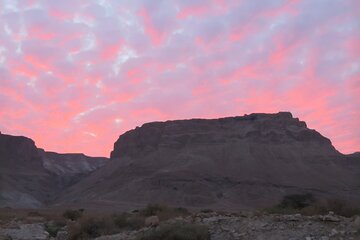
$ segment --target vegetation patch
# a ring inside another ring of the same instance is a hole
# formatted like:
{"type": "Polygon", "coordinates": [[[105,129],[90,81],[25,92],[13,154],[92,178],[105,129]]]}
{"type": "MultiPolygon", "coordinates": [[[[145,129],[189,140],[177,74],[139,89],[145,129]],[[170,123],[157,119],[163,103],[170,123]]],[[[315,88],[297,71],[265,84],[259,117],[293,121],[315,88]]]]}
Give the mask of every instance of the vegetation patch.
{"type": "Polygon", "coordinates": [[[309,206],[306,207],[301,210],[301,213],[305,215],[317,215],[322,214],[320,215],[326,214],[330,211],[331,211],[338,215],[346,217],[351,217],[356,215],[360,215],[360,209],[355,207],[348,203],[342,200],[334,199],[322,199],[317,201],[309,206]]]}
{"type": "Polygon", "coordinates": [[[161,221],[162,221],[181,216],[187,216],[191,213],[185,208],[180,207],[174,208],[169,207],[165,205],[155,204],[149,204],[148,206],[143,209],[139,211],[140,215],[147,217],[157,215],[161,221]]]}
{"type": "Polygon", "coordinates": [[[70,237],[68,237],[72,240],[81,239],[86,239],[98,237],[102,235],[112,234],[117,232],[115,227],[112,221],[109,220],[109,218],[105,218],[99,217],[101,218],[93,217],[84,217],[79,220],[79,221],[71,223],[68,225],[68,229],[70,237]]]}
{"type": "Polygon", "coordinates": [[[200,212],[203,213],[210,213],[215,212],[211,209],[201,209],[200,212]]]}
{"type": "Polygon", "coordinates": [[[298,194],[288,195],[284,196],[280,203],[275,206],[264,210],[269,213],[288,214],[300,213],[304,215],[322,215],[327,214],[331,211],[338,215],[346,217],[350,217],[360,214],[360,209],[352,206],[344,201],[336,199],[316,199],[312,194],[306,193],[308,194],[298,194]]]}
{"type": "Polygon", "coordinates": [[[58,232],[62,229],[63,225],[58,225],[54,223],[46,223],[45,226],[45,231],[48,232],[50,237],[56,237],[58,232]]]}
{"type": "Polygon", "coordinates": [[[142,236],[138,236],[137,240],[210,240],[210,235],[207,227],[205,226],[193,224],[173,224],[171,225],[163,225],[158,228],[153,230],[146,233],[142,236]]]}
{"type": "Polygon", "coordinates": [[[311,205],[312,204],[315,202],[315,198],[312,194],[308,193],[304,194],[296,194],[288,195],[284,196],[278,207],[284,209],[299,209],[299,210],[311,205]]]}
{"type": "Polygon", "coordinates": [[[77,210],[67,210],[63,213],[63,217],[70,220],[74,221],[82,217],[83,213],[83,210],[81,209],[77,210]]]}

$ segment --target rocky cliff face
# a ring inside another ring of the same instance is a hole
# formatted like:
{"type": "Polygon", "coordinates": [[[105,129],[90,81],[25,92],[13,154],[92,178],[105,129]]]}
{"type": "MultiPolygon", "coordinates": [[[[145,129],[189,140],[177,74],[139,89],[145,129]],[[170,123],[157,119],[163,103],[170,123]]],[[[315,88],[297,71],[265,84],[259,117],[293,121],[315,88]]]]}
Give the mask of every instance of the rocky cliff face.
{"type": "Polygon", "coordinates": [[[60,154],[55,152],[49,152],[41,151],[43,165],[46,169],[55,174],[60,176],[65,175],[69,175],[86,174],[90,173],[104,165],[108,159],[104,157],[90,157],[85,155],[81,153],[60,154]]]}
{"type": "Polygon", "coordinates": [[[110,163],[67,190],[61,201],[96,202],[112,202],[116,204],[151,203],[155,202],[192,207],[235,208],[248,208],[269,206],[276,203],[284,194],[311,192],[318,196],[343,198],[352,201],[360,200],[360,168],[355,164],[346,162],[346,156],[341,154],[332,146],[330,141],[315,130],[308,129],[305,123],[293,117],[290,113],[283,112],[275,114],[255,114],[211,120],[197,119],[147,123],[120,136],[114,145],[110,163]]]}
{"type": "Polygon", "coordinates": [[[25,137],[0,134],[0,207],[15,207],[28,208],[39,207],[51,202],[63,189],[77,182],[86,175],[105,164],[107,158],[94,158],[88,157],[82,154],[59,154],[45,151],[36,147],[34,141],[25,137]]]}
{"type": "Polygon", "coordinates": [[[211,145],[211,146],[232,144],[236,144],[244,142],[257,144],[260,146],[265,144],[276,145],[298,143],[302,143],[313,146],[320,147],[323,152],[324,150],[326,155],[337,155],[338,153],[331,144],[330,140],[324,137],[319,133],[306,127],[306,123],[292,117],[291,113],[286,112],[282,112],[277,114],[253,114],[240,117],[233,117],[209,120],[199,119],[146,123],[142,127],[127,132],[118,139],[111,154],[111,158],[133,157],[135,158],[163,148],[174,149],[196,148],[211,145]]]}
{"type": "Polygon", "coordinates": [[[42,205],[42,201],[47,198],[47,194],[52,192],[51,188],[54,185],[48,181],[49,175],[42,165],[42,159],[34,143],[31,139],[24,137],[17,137],[8,135],[0,134],[0,207],[38,207],[42,205]]]}
{"type": "Polygon", "coordinates": [[[25,137],[20,136],[18,137],[9,135],[1,134],[0,132],[0,143],[1,169],[8,167],[23,168],[24,166],[28,166],[41,167],[42,163],[41,159],[38,153],[38,151],[33,140],[25,137]]]}

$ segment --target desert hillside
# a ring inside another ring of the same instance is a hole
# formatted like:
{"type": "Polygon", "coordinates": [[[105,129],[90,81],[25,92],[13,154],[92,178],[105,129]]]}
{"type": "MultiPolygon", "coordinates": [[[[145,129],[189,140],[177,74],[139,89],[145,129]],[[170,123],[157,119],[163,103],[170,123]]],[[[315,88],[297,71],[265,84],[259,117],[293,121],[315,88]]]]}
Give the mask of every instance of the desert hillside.
{"type": "Polygon", "coordinates": [[[105,164],[107,159],[102,157],[98,158],[89,157],[82,154],[60,154],[51,152],[47,152],[42,149],[37,148],[33,140],[25,137],[0,134],[0,207],[25,208],[36,208],[43,207],[52,203],[53,199],[65,189],[78,181],[89,173],[105,164]]]}
{"type": "Polygon", "coordinates": [[[147,123],[125,133],[116,141],[108,164],[64,191],[63,195],[56,200],[58,204],[74,203],[79,204],[107,204],[127,208],[154,202],[172,205],[198,208],[205,207],[224,209],[248,209],[273,205],[286,194],[303,193],[311,193],[320,197],[340,198],[352,202],[358,202],[360,198],[359,155],[343,155],[332,146],[331,141],[314,130],[307,128],[306,123],[292,117],[291,113],[281,112],[276,114],[252,114],[239,117],[232,117],[217,119],[197,119],[147,123]]]}

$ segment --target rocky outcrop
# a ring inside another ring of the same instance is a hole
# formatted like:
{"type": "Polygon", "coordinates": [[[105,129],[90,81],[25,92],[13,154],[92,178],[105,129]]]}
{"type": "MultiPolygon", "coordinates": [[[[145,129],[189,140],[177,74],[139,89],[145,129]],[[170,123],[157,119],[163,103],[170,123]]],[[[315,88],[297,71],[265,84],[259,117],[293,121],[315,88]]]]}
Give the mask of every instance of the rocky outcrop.
{"type": "Polygon", "coordinates": [[[51,172],[57,175],[64,176],[82,174],[86,174],[90,173],[104,165],[108,159],[104,157],[90,157],[85,155],[81,153],[65,154],[61,154],[53,152],[49,152],[41,151],[42,162],[44,167],[51,172]]]}
{"type": "Polygon", "coordinates": [[[19,207],[23,208],[28,207],[38,207],[42,205],[43,200],[47,198],[46,194],[51,193],[53,185],[48,180],[50,175],[42,165],[41,157],[34,143],[31,139],[24,137],[20,137],[0,134],[0,207],[19,207]]]}
{"type": "Polygon", "coordinates": [[[111,159],[125,157],[127,156],[135,158],[163,148],[182,150],[186,148],[195,148],[203,146],[212,146],[242,143],[244,141],[248,143],[277,145],[298,142],[321,146],[327,155],[334,155],[339,154],[331,144],[330,140],[324,137],[314,130],[311,130],[306,127],[306,123],[292,117],[291,113],[286,112],[282,112],[277,114],[252,114],[241,117],[233,117],[207,120],[203,119],[196,119],[146,123],[141,127],[131,130],[120,136],[114,145],[114,149],[111,154],[111,159]]]}
{"type": "Polygon", "coordinates": [[[17,223],[17,226],[12,228],[0,228],[0,239],[22,240],[45,240],[49,239],[49,233],[45,231],[44,224],[40,223],[25,224],[17,223]]]}
{"type": "MultiPolygon", "coordinates": [[[[332,146],[331,141],[316,131],[308,128],[304,122],[292,117],[291,113],[282,112],[275,114],[252,114],[243,116],[208,120],[197,119],[147,123],[120,136],[114,145],[110,163],[67,190],[60,202],[103,202],[121,205],[143,204],[156,202],[198,208],[208,207],[229,209],[263,207],[275,204],[286,194],[311,192],[317,196],[339,198],[360,203],[360,168],[346,160],[347,156],[340,153],[332,146]]],[[[352,161],[360,161],[355,155],[352,161]]]]}
{"type": "Polygon", "coordinates": [[[0,154],[1,158],[0,165],[2,170],[9,167],[16,168],[22,168],[25,166],[29,166],[34,167],[41,168],[42,163],[41,158],[33,140],[22,136],[15,136],[0,134],[0,154]]]}

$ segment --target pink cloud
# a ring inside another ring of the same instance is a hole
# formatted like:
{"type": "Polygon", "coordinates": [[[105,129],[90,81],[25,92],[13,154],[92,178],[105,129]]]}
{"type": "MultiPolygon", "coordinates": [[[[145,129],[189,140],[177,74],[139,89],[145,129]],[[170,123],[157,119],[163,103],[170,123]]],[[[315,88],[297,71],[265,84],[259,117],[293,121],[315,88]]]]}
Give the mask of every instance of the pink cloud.
{"type": "Polygon", "coordinates": [[[143,9],[139,11],[139,17],[140,15],[143,19],[144,26],[144,30],[147,36],[149,36],[153,44],[158,45],[163,41],[164,37],[164,33],[159,30],[155,27],[149,14],[145,8],[143,8],[143,9]]]}

